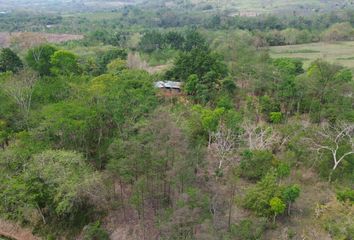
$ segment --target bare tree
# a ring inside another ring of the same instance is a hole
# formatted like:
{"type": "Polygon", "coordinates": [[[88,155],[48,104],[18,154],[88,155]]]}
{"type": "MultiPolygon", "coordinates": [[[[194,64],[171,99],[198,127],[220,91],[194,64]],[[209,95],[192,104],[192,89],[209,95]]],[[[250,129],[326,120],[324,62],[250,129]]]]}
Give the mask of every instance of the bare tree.
{"type": "Polygon", "coordinates": [[[139,69],[146,70],[148,69],[148,65],[146,61],[142,59],[141,58],[139,53],[133,52],[135,53],[129,53],[127,59],[127,64],[128,68],[133,69],[139,69]]]}
{"type": "Polygon", "coordinates": [[[227,128],[222,124],[221,124],[216,132],[212,133],[211,136],[213,144],[212,143],[212,148],[216,154],[218,159],[218,168],[220,171],[223,167],[223,166],[227,167],[232,159],[233,154],[236,148],[237,142],[238,139],[236,134],[231,130],[227,128]]]}
{"type": "Polygon", "coordinates": [[[329,177],[329,181],[331,181],[331,177],[333,173],[337,168],[342,161],[348,156],[354,153],[354,144],[353,140],[354,134],[354,124],[350,123],[351,124],[345,123],[341,123],[335,126],[326,125],[322,126],[320,130],[316,132],[314,138],[308,139],[311,145],[311,148],[315,150],[319,154],[324,151],[330,152],[332,157],[333,163],[332,170],[329,177]]]}
{"type": "MultiPolygon", "coordinates": [[[[258,126],[254,124],[248,123],[250,122],[245,122],[243,125],[244,133],[243,138],[244,138],[249,149],[254,150],[263,150],[272,148],[275,144],[280,142],[281,141],[280,136],[277,132],[275,132],[273,128],[268,126],[258,126]]],[[[281,144],[282,146],[285,142],[286,140],[285,138],[281,144]]]]}
{"type": "Polygon", "coordinates": [[[32,98],[33,91],[38,78],[37,74],[35,72],[28,70],[22,70],[15,75],[11,75],[2,85],[3,90],[6,95],[15,101],[16,105],[17,104],[26,124],[27,124],[31,106],[32,98]]]}

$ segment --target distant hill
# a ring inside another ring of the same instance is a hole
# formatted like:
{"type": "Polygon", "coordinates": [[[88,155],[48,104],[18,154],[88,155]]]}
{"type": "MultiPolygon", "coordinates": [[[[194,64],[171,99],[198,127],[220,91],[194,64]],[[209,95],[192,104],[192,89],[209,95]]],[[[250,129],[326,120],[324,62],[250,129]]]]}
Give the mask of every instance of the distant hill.
{"type": "Polygon", "coordinates": [[[9,11],[16,10],[27,10],[51,12],[69,11],[74,12],[88,12],[106,10],[114,10],[129,5],[139,5],[145,7],[152,7],[156,10],[156,7],[167,8],[191,9],[201,11],[221,11],[229,13],[231,15],[237,15],[252,16],[267,13],[276,13],[280,14],[289,13],[302,15],[320,12],[326,12],[334,10],[346,9],[354,7],[354,0],[0,0],[0,15],[9,11]]]}
{"type": "Polygon", "coordinates": [[[77,11],[82,12],[99,10],[106,9],[114,9],[119,8],[123,6],[135,4],[140,1],[134,0],[0,0],[0,12],[5,12],[15,10],[26,10],[51,12],[68,11],[77,11]]]}
{"type": "Polygon", "coordinates": [[[236,14],[243,15],[255,15],[265,13],[288,13],[309,14],[319,12],[327,12],[335,10],[342,10],[354,7],[354,0],[171,0],[150,0],[145,2],[145,4],[159,4],[162,6],[184,6],[189,9],[192,8],[207,11],[225,11],[236,14]]]}

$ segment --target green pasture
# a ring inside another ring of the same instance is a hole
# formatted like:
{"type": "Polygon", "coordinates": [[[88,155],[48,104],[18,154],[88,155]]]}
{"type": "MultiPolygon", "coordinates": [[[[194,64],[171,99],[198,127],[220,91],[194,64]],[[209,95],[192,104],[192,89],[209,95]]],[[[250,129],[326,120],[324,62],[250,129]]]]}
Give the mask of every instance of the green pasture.
{"type": "Polygon", "coordinates": [[[332,63],[342,65],[349,68],[354,69],[354,41],[350,41],[346,42],[335,42],[331,43],[325,42],[314,43],[297,45],[279,46],[273,47],[270,48],[271,57],[276,58],[285,57],[303,59],[306,68],[313,61],[317,59],[323,59],[332,63]]]}

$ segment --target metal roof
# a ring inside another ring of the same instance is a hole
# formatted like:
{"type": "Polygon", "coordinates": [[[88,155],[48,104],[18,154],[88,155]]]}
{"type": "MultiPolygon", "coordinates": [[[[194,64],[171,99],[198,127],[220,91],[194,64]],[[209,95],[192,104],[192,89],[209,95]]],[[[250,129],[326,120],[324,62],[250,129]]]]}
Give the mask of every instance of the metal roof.
{"type": "Polygon", "coordinates": [[[154,84],[156,88],[160,88],[175,89],[181,89],[182,84],[181,82],[167,81],[157,81],[159,82],[155,82],[155,84],[154,84]]]}

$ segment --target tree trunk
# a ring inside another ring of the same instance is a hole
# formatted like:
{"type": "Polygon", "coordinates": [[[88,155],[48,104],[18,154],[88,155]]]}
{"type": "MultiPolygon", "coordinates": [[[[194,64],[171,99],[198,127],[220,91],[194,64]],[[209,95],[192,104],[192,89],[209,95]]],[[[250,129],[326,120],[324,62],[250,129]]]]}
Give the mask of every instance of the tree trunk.
{"type": "Polygon", "coordinates": [[[211,140],[212,136],[211,132],[209,132],[208,146],[209,149],[211,145],[211,140]]]}
{"type": "Polygon", "coordinates": [[[231,222],[232,210],[233,202],[235,194],[235,187],[233,187],[231,196],[229,204],[229,209],[228,224],[228,230],[231,231],[231,222]]]}
{"type": "Polygon", "coordinates": [[[333,182],[332,181],[332,176],[334,172],[335,169],[332,169],[329,175],[328,182],[329,183],[333,182]]]}
{"type": "Polygon", "coordinates": [[[123,215],[125,222],[126,220],[126,211],[125,207],[126,209],[124,198],[124,194],[122,181],[123,180],[119,179],[120,185],[120,191],[122,204],[123,210],[123,215]]]}

